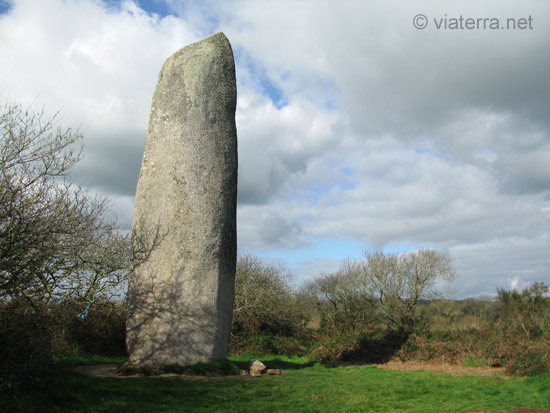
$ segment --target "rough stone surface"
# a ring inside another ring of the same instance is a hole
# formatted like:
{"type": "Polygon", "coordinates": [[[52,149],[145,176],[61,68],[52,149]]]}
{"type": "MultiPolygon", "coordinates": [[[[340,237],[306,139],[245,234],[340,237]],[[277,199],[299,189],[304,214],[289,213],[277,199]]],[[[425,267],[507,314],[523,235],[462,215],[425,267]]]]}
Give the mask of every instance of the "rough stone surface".
{"type": "Polygon", "coordinates": [[[261,376],[264,371],[265,371],[266,367],[263,363],[258,360],[252,362],[249,367],[250,376],[256,377],[257,376],[261,376]]]}
{"type": "Polygon", "coordinates": [[[235,124],[236,90],[234,59],[230,44],[222,32],[183,48],[170,57],[162,67],[153,99],[148,132],[135,201],[133,229],[134,269],[129,280],[128,297],[127,344],[130,355],[129,366],[152,366],[164,364],[186,365],[225,358],[231,326],[236,260],[237,137],[235,124]]]}

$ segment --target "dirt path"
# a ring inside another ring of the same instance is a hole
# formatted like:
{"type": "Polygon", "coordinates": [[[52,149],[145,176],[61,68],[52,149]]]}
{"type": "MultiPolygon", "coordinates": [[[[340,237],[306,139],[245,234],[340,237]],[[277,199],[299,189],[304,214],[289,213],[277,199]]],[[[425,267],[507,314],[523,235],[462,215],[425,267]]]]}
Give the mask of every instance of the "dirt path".
{"type": "Polygon", "coordinates": [[[455,377],[466,376],[499,377],[505,377],[505,368],[477,367],[471,367],[454,364],[449,364],[438,362],[429,362],[409,361],[405,362],[391,361],[387,363],[378,365],[379,369],[410,371],[418,370],[441,373],[448,373],[455,377]]]}
{"type": "MultiPolygon", "coordinates": [[[[420,370],[441,373],[448,373],[455,377],[466,376],[499,377],[505,377],[505,368],[475,367],[469,367],[460,365],[431,362],[423,362],[413,361],[403,362],[391,361],[387,363],[378,365],[379,369],[409,371],[420,370]]],[[[117,374],[118,366],[113,364],[98,365],[78,366],[74,368],[74,371],[80,374],[100,378],[127,378],[144,377],[139,375],[129,376],[121,376],[117,374]]],[[[215,377],[193,376],[186,376],[169,373],[150,377],[155,378],[179,377],[183,379],[196,380],[213,379],[244,378],[247,376],[229,376],[215,377]]]]}
{"type": "Polygon", "coordinates": [[[75,366],[74,371],[80,374],[93,377],[100,378],[114,377],[118,377],[116,374],[119,366],[112,364],[104,364],[100,365],[75,366]]]}
{"type": "Polygon", "coordinates": [[[73,371],[83,375],[98,378],[116,378],[121,379],[142,378],[146,377],[154,379],[165,378],[170,378],[177,377],[183,380],[210,380],[233,379],[244,379],[252,377],[250,376],[237,375],[231,376],[191,376],[172,373],[166,373],[154,376],[132,375],[118,375],[118,366],[113,364],[103,364],[99,365],[76,366],[73,371]]]}

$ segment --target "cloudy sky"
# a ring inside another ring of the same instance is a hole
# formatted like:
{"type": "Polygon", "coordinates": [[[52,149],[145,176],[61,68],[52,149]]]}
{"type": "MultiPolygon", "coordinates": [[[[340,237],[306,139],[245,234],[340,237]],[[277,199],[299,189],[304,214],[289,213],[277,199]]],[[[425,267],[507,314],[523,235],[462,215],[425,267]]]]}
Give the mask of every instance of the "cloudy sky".
{"type": "Polygon", "coordinates": [[[550,281],[550,2],[543,0],[505,1],[293,0],[178,1],[173,0],[0,0],[0,98],[43,106],[49,114],[61,110],[63,127],[79,127],[85,136],[85,159],[75,168],[74,179],[91,190],[111,198],[121,226],[129,228],[153,92],[162,63],[179,48],[222,30],[231,42],[236,60],[238,90],[239,188],[238,223],[239,251],[287,262],[298,282],[337,270],[344,258],[360,258],[365,249],[383,248],[390,253],[431,247],[450,255],[460,277],[454,285],[458,297],[495,292],[497,287],[522,288],[534,281],[550,281]]]}

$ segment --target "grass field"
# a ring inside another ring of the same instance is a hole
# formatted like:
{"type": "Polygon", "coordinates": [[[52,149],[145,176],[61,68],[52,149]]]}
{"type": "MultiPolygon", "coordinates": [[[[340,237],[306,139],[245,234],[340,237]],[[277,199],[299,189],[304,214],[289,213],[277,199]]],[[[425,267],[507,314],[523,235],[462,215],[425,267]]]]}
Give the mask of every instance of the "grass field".
{"type": "MultiPolygon", "coordinates": [[[[67,359],[62,361],[56,373],[36,386],[32,394],[20,398],[4,411],[101,412],[249,412],[257,411],[296,412],[387,411],[435,412],[512,411],[517,407],[543,409],[550,409],[550,374],[523,379],[519,378],[452,377],[448,374],[381,370],[374,366],[356,366],[328,367],[310,363],[305,359],[291,359],[273,356],[260,358],[270,368],[279,368],[283,370],[282,376],[212,378],[185,380],[178,378],[95,378],[81,376],[71,371],[74,365],[101,361],[120,363],[122,359],[67,359]]],[[[231,357],[230,359],[240,367],[247,365],[254,357],[231,357]]]]}

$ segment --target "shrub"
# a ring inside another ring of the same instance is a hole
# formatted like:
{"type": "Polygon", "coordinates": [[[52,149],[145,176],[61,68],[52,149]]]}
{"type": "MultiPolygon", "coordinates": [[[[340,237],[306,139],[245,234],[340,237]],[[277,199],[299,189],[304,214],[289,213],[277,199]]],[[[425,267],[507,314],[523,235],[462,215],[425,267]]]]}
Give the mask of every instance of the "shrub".
{"type": "Polygon", "coordinates": [[[525,349],[518,352],[508,365],[506,370],[508,374],[519,376],[533,376],[545,373],[550,373],[550,350],[546,349],[525,349]]]}
{"type": "Polygon", "coordinates": [[[291,357],[296,356],[303,356],[308,354],[313,345],[314,339],[311,335],[304,334],[300,337],[294,336],[287,336],[270,334],[265,332],[250,336],[245,334],[235,335],[231,337],[229,348],[229,352],[234,355],[247,354],[268,354],[283,355],[291,357]]]}
{"type": "Polygon", "coordinates": [[[496,366],[501,364],[512,355],[517,345],[514,337],[509,337],[502,331],[495,327],[483,327],[459,330],[420,331],[412,334],[403,347],[398,351],[397,356],[402,360],[419,360],[424,361],[437,360],[450,363],[461,363],[463,359],[468,358],[482,359],[486,360],[487,364],[496,366]]]}
{"type": "Polygon", "coordinates": [[[359,333],[350,332],[334,335],[322,337],[319,342],[317,347],[316,347],[310,352],[309,357],[316,361],[326,364],[335,363],[341,361],[342,355],[355,347],[360,336],[359,333]]]}
{"type": "Polygon", "coordinates": [[[125,334],[126,312],[123,305],[109,302],[102,303],[94,303],[91,307],[87,317],[83,319],[78,317],[79,309],[74,307],[66,307],[63,315],[65,319],[66,331],[66,337],[64,337],[66,348],[69,352],[76,353],[81,352],[107,356],[119,356],[126,355],[125,334]]]}
{"type": "Polygon", "coordinates": [[[542,283],[535,282],[528,288],[523,289],[521,293],[515,290],[510,291],[501,289],[497,289],[498,295],[498,299],[502,306],[502,310],[503,320],[507,323],[525,334],[529,338],[535,338],[542,335],[544,327],[548,326],[550,315],[550,298],[548,294],[550,287],[542,283]]]}
{"type": "Polygon", "coordinates": [[[311,339],[310,331],[307,326],[311,317],[304,302],[305,298],[300,296],[291,285],[292,276],[286,267],[263,262],[260,258],[249,255],[244,255],[238,258],[235,285],[235,295],[232,332],[229,349],[232,354],[252,353],[259,354],[305,355],[309,350],[311,339]]]}
{"type": "Polygon", "coordinates": [[[390,360],[396,353],[408,340],[409,334],[403,330],[380,330],[374,332],[361,334],[354,347],[343,352],[340,356],[340,361],[379,363],[384,363],[390,360]]]}
{"type": "Polygon", "coordinates": [[[323,338],[319,343],[320,345],[310,352],[309,356],[313,359],[326,364],[354,362],[373,363],[383,363],[389,361],[407,341],[409,334],[402,330],[369,329],[362,332],[351,332],[323,338]]]}
{"type": "Polygon", "coordinates": [[[125,308],[120,304],[106,302],[93,305],[87,317],[83,319],[76,316],[82,311],[82,307],[73,303],[69,303],[55,305],[19,299],[8,302],[0,303],[0,375],[0,390],[25,390],[52,367],[53,356],[64,354],[92,353],[96,355],[113,356],[126,355],[125,342],[125,308]]]}
{"type": "Polygon", "coordinates": [[[309,320],[297,304],[295,291],[290,284],[292,277],[288,269],[283,266],[265,263],[259,258],[249,255],[244,255],[238,258],[235,285],[235,294],[233,318],[233,334],[241,334],[254,335],[260,332],[266,332],[273,335],[291,336],[305,327],[309,320]]]}
{"type": "Polygon", "coordinates": [[[0,391],[15,393],[26,389],[33,385],[52,365],[52,339],[51,318],[44,306],[37,305],[33,306],[23,300],[16,300],[11,302],[0,304],[0,391]]]}

